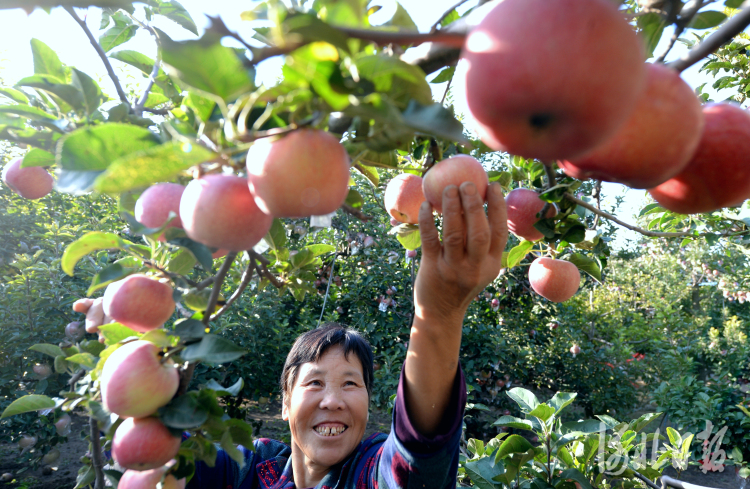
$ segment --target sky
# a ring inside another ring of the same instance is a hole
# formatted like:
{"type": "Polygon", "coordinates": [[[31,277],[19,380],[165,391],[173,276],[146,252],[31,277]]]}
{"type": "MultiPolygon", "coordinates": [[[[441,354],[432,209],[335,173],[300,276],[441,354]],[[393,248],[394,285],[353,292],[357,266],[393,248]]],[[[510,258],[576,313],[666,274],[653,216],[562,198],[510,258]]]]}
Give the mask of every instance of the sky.
{"type": "MultiPolygon", "coordinates": [[[[29,41],[35,37],[47,44],[57,52],[62,62],[75,67],[98,79],[105,93],[116,97],[114,86],[106,75],[104,67],[82,30],[62,8],[54,8],[50,14],[38,9],[29,15],[21,9],[0,11],[0,76],[7,85],[34,73],[29,41]]],[[[227,26],[247,39],[252,35],[247,23],[240,20],[240,13],[251,8],[254,2],[243,0],[181,0],[181,4],[188,10],[201,32],[209,24],[206,15],[221,16],[227,26]]],[[[605,208],[614,203],[614,197],[624,194],[625,202],[616,214],[623,220],[635,223],[635,215],[648,199],[645,191],[629,189],[621,185],[605,183],[603,190],[605,208]]],[[[442,14],[455,4],[457,0],[429,0],[429,8],[425,8],[425,0],[402,0],[402,4],[422,32],[429,30],[442,14]]],[[[115,49],[135,49],[154,58],[156,50],[153,40],[146,32],[140,30],[133,39],[115,49]]],[[[281,57],[262,62],[258,70],[258,81],[271,85],[280,73],[281,57]]],[[[170,21],[157,19],[152,23],[176,40],[195,38],[193,34],[170,21]]],[[[131,83],[146,83],[140,73],[116,60],[111,60],[116,73],[131,83]]],[[[692,88],[711,81],[710,77],[698,73],[698,64],[682,73],[683,78],[692,88]]],[[[384,8],[371,18],[374,24],[389,18],[396,6],[392,0],[373,1],[384,8]]],[[[468,114],[460,84],[453,84],[451,88],[457,113],[468,114]]],[[[101,15],[97,8],[88,9],[87,24],[98,38],[101,15]]],[[[638,238],[635,233],[622,229],[614,245],[615,249],[624,246],[627,240],[638,238]]],[[[677,43],[667,60],[676,59],[687,50],[681,43],[677,43]]],[[[445,84],[432,85],[436,98],[440,99],[445,89],[445,84]]],[[[661,52],[670,35],[665,35],[655,52],[661,52]]],[[[711,94],[718,101],[731,94],[711,94]]],[[[477,2],[467,2],[462,8],[468,8],[477,2]]],[[[86,15],[86,10],[77,10],[82,18],[86,15]]],[[[455,78],[460,79],[461,63],[455,78]]]]}

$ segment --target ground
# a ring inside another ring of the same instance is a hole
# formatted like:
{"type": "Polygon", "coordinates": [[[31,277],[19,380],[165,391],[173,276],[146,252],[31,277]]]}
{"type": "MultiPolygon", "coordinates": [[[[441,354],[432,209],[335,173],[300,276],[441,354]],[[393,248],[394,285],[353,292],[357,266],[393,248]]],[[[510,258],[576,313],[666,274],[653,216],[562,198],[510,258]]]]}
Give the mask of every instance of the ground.
{"type": "MultiPolygon", "coordinates": [[[[0,445],[0,474],[11,473],[17,477],[10,483],[0,483],[0,489],[72,489],[75,485],[75,480],[81,457],[88,449],[87,443],[81,439],[80,434],[87,426],[86,418],[74,414],[73,419],[73,429],[67,443],[58,447],[61,452],[61,456],[51,475],[44,475],[41,467],[36,469],[22,466],[16,461],[20,452],[16,445],[0,445]]],[[[247,419],[255,428],[255,436],[271,438],[285,441],[289,440],[288,424],[281,419],[281,408],[279,403],[260,404],[252,402],[247,405],[247,419]]],[[[723,472],[703,474],[698,467],[692,467],[680,475],[680,480],[711,488],[722,489],[741,489],[740,480],[736,478],[731,467],[723,472]]],[[[366,432],[366,437],[375,432],[390,432],[390,419],[389,413],[373,410],[371,412],[366,432]]],[[[664,473],[676,478],[675,470],[669,468],[664,473]]],[[[649,409],[643,409],[632,414],[636,417],[649,409]]]]}

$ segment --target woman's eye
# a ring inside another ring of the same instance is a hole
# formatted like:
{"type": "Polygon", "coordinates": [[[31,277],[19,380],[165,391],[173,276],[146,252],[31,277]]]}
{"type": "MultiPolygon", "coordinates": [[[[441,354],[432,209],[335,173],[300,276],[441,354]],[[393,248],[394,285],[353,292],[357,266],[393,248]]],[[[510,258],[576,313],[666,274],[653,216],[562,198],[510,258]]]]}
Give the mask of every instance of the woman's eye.
{"type": "Polygon", "coordinates": [[[315,385],[317,386],[322,385],[320,381],[316,380],[314,380],[309,382],[309,385],[315,385]]]}

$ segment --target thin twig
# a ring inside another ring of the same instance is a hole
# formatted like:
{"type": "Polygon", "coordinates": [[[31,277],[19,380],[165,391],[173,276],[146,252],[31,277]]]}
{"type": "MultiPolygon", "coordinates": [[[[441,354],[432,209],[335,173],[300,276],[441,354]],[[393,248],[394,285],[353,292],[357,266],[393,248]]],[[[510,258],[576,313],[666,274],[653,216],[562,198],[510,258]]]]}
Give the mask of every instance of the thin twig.
{"type": "Polygon", "coordinates": [[[147,108],[144,107],[142,111],[151,113],[155,115],[161,115],[163,116],[169,114],[173,108],[165,108],[161,109],[147,108]]]}
{"type": "Polygon", "coordinates": [[[290,124],[290,125],[278,128],[275,128],[263,131],[256,131],[241,133],[243,132],[238,133],[234,138],[235,140],[243,142],[253,142],[260,139],[287,134],[299,130],[302,126],[298,124],[290,124]]]}
{"type": "Polygon", "coordinates": [[[459,1],[442,14],[440,18],[435,22],[429,32],[433,33],[437,32],[438,28],[441,25],[442,21],[446,19],[450,14],[467,1],[468,0],[459,0],[459,1]]]}
{"type": "Polygon", "coordinates": [[[129,105],[128,99],[120,83],[106,54],[96,39],[84,20],[81,19],[76,13],[72,7],[68,6],[64,6],[64,9],[68,12],[84,31],[90,42],[102,60],[108,73],[114,84],[119,97],[122,102],[129,105]]]}
{"type": "Polygon", "coordinates": [[[662,489],[654,483],[649,479],[634,470],[633,472],[635,476],[635,477],[639,479],[645,483],[652,489],[662,489]]]}
{"type": "Polygon", "coordinates": [[[267,279],[274,287],[278,288],[282,288],[286,284],[273,275],[267,268],[266,264],[261,263],[261,264],[256,266],[256,270],[260,276],[267,279]]]}
{"type": "Polygon", "coordinates": [[[364,222],[372,220],[372,217],[365,214],[348,204],[343,204],[341,207],[342,210],[364,222]]]}
{"type": "Polygon", "coordinates": [[[443,95],[441,99],[441,105],[444,105],[445,100],[449,91],[450,90],[453,78],[455,75],[455,70],[454,73],[448,81],[446,88],[443,95]]]}
{"type": "Polygon", "coordinates": [[[144,107],[148,99],[149,94],[155,83],[155,80],[158,75],[160,67],[161,61],[160,55],[157,55],[151,74],[150,74],[148,83],[145,89],[140,98],[136,104],[134,108],[135,115],[139,116],[143,113],[144,107]]]}
{"type": "Polygon", "coordinates": [[[194,285],[197,290],[201,290],[214,283],[216,278],[216,276],[212,276],[194,285]]]}
{"type": "Polygon", "coordinates": [[[254,251],[250,251],[248,254],[249,263],[241,278],[241,281],[234,293],[228,298],[226,302],[216,313],[211,316],[210,321],[216,320],[224,314],[239,297],[244,291],[249,284],[253,276],[253,273],[255,269],[254,251]]]}
{"type": "Polygon", "coordinates": [[[90,436],[92,459],[92,465],[95,472],[95,482],[94,489],[104,489],[105,483],[103,468],[104,464],[102,457],[102,452],[100,442],[100,432],[97,420],[93,417],[90,417],[90,436]]]}
{"type": "Polygon", "coordinates": [[[323,303],[317,327],[320,327],[321,322],[323,317],[329,295],[330,287],[333,280],[333,274],[335,269],[336,259],[339,253],[334,253],[332,261],[331,269],[329,275],[328,281],[324,298],[324,303],[323,303]]]}
{"type": "Polygon", "coordinates": [[[740,11],[724,23],[724,25],[697,45],[692,48],[687,54],[678,60],[666,65],[679,73],[683,71],[712,53],[719,49],[722,45],[731,40],[745,29],[750,23],[750,0],[746,0],[740,7],[740,11]]]}
{"type": "Polygon", "coordinates": [[[233,262],[237,256],[237,252],[228,252],[222,265],[216,274],[213,288],[207,305],[205,314],[203,318],[203,324],[207,326],[211,319],[211,315],[210,311],[214,310],[218,301],[223,283],[230,269],[233,262]]]}
{"type": "Polygon", "coordinates": [[[75,386],[78,381],[84,376],[86,372],[84,369],[80,369],[69,379],[68,383],[70,387],[70,391],[72,392],[75,390],[75,386]]]}
{"type": "MultiPolygon", "coordinates": [[[[594,197],[596,201],[597,205],[596,204],[597,209],[601,209],[601,191],[602,181],[597,179],[595,186],[594,193],[594,197]]],[[[596,229],[599,223],[600,215],[597,213],[594,222],[591,229],[596,229]]]]}
{"type": "MultiPolygon", "coordinates": [[[[547,178],[546,186],[546,190],[552,189],[556,184],[556,175],[555,171],[550,164],[545,163],[543,164],[547,178]]],[[[548,212],[552,204],[546,201],[538,215],[542,219],[546,218],[548,212]]]]}
{"type": "Polygon", "coordinates": [[[657,63],[662,63],[677,41],[685,29],[703,5],[703,1],[699,1],[684,15],[680,11],[680,18],[675,24],[675,29],[668,45],[664,51],[655,61],[657,63]]]}
{"type": "Polygon", "coordinates": [[[588,203],[575,197],[569,193],[565,193],[564,198],[585,208],[600,216],[608,219],[628,229],[642,234],[646,236],[655,237],[676,237],[695,236],[691,231],[679,232],[657,232],[651,231],[623,222],[615,216],[603,211],[588,203]]]}

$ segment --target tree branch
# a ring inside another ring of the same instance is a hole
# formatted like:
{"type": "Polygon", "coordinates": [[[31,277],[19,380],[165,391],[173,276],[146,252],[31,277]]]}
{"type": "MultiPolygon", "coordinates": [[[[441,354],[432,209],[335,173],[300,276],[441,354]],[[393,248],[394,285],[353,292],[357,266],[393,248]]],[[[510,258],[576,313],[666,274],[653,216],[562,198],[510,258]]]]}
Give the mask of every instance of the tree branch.
{"type": "Polygon", "coordinates": [[[213,311],[216,307],[223,283],[230,269],[233,262],[237,256],[237,252],[228,252],[223,263],[216,275],[213,288],[211,293],[203,320],[203,324],[207,326],[211,319],[211,315],[210,311],[213,311]]]}
{"type": "Polygon", "coordinates": [[[150,92],[155,82],[155,79],[158,75],[159,70],[161,61],[160,57],[161,56],[157,54],[156,60],[151,73],[149,77],[149,80],[147,85],[139,100],[137,102],[134,108],[135,115],[139,116],[143,113],[145,104],[147,101],[150,92]]]}
{"type": "Polygon", "coordinates": [[[666,65],[679,73],[716,51],[724,44],[731,40],[745,29],[750,23],[750,0],[746,0],[740,7],[740,11],[730,19],[726,21],[724,25],[697,45],[692,48],[687,54],[678,60],[666,65]]]}
{"type": "Polygon", "coordinates": [[[100,432],[97,420],[93,417],[90,417],[90,436],[92,459],[92,465],[95,472],[95,480],[94,489],[105,489],[105,482],[103,469],[104,463],[102,457],[102,452],[100,442],[100,432]]]}
{"type": "MultiPolygon", "coordinates": [[[[547,191],[552,188],[556,185],[556,175],[555,171],[550,164],[544,163],[543,164],[547,178],[546,187],[547,191]]],[[[548,211],[552,204],[546,201],[538,216],[542,219],[546,218],[548,211]]]]}
{"type": "Polygon", "coordinates": [[[372,217],[365,214],[360,211],[361,210],[356,209],[348,204],[343,204],[341,207],[342,210],[364,222],[372,220],[372,217]]]}
{"type": "Polygon", "coordinates": [[[656,232],[648,230],[623,222],[615,216],[596,208],[596,207],[579,199],[568,193],[564,193],[564,198],[585,208],[600,216],[608,219],[628,229],[642,234],[646,236],[655,237],[676,237],[695,236],[692,232],[688,231],[684,232],[656,232]]]}
{"type": "Polygon", "coordinates": [[[261,262],[261,265],[256,265],[256,269],[259,275],[268,280],[274,287],[279,288],[283,287],[285,284],[277,279],[267,268],[267,266],[261,262]]]}
{"type": "Polygon", "coordinates": [[[239,297],[244,291],[249,284],[252,278],[256,263],[253,251],[249,251],[248,254],[249,262],[247,267],[242,276],[240,283],[235,291],[221,308],[221,309],[211,316],[210,321],[214,321],[224,314],[239,297]]]}
{"type": "Polygon", "coordinates": [[[122,102],[129,105],[128,99],[120,83],[106,54],[96,39],[84,20],[79,17],[74,10],[73,7],[65,6],[64,9],[68,12],[84,31],[90,42],[102,60],[108,73],[114,84],[119,97],[122,102]]]}

